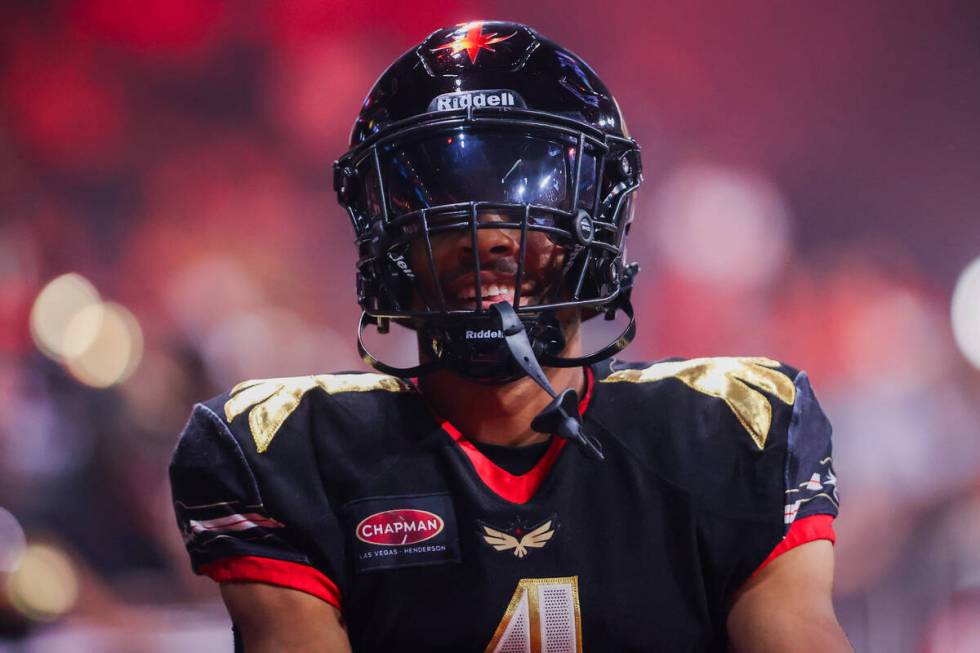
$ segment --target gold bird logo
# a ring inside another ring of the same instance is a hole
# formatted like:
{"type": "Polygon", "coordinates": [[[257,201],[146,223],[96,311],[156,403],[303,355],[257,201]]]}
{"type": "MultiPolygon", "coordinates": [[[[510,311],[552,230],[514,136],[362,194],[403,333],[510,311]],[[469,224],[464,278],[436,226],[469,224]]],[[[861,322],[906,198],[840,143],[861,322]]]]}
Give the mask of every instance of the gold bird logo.
{"type": "Polygon", "coordinates": [[[510,533],[493,528],[485,524],[482,525],[483,532],[481,534],[486,543],[498,551],[512,551],[517,559],[522,559],[528,555],[530,549],[539,549],[544,547],[553,536],[557,529],[554,518],[551,518],[530,530],[526,531],[519,526],[510,529],[510,533]]]}

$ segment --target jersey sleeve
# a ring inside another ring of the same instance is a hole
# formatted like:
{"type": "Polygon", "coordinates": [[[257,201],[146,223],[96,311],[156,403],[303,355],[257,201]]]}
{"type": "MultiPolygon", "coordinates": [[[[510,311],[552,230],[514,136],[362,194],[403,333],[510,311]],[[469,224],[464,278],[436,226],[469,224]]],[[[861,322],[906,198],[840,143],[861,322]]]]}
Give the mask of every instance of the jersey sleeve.
{"type": "Polygon", "coordinates": [[[788,431],[785,471],[786,501],[784,521],[788,529],[796,520],[816,515],[827,515],[834,518],[838,514],[839,500],[837,490],[837,480],[832,464],[831,425],[816,399],[805,372],[800,372],[795,379],[796,394],[791,421],[788,431]]]}
{"type": "Polygon", "coordinates": [[[207,404],[198,404],[194,409],[175,451],[170,468],[171,483],[176,517],[195,572],[206,575],[219,582],[259,582],[296,589],[317,596],[340,609],[339,570],[343,568],[336,546],[315,544],[319,540],[330,540],[329,525],[329,511],[310,505],[302,506],[308,510],[316,510],[321,517],[311,525],[302,518],[303,509],[292,511],[287,506],[299,503],[296,498],[303,495],[305,501],[316,500],[301,488],[290,487],[288,478],[265,482],[226,422],[207,404]]]}
{"type": "MultiPolygon", "coordinates": [[[[711,413],[707,403],[705,410],[712,420],[724,418],[730,426],[703,429],[711,435],[716,446],[699,450],[700,459],[705,460],[704,473],[697,477],[700,503],[697,549],[707,572],[704,580],[709,596],[728,601],[748,580],[781,555],[804,544],[818,540],[835,540],[833,521],[838,511],[837,480],[832,467],[831,424],[814,396],[807,374],[781,364],[777,371],[788,383],[778,386],[778,393],[766,391],[768,409],[763,413],[771,415],[763,448],[748,438],[744,426],[733,419],[729,406],[715,404],[711,413]]],[[[753,391],[760,392],[766,388],[753,383],[753,391]]]]}
{"type": "Polygon", "coordinates": [[[784,536],[757,569],[756,573],[780,555],[798,546],[816,540],[825,539],[834,542],[836,538],[833,526],[839,507],[837,480],[832,463],[831,424],[817,401],[806,373],[801,371],[794,378],[795,394],[787,435],[783,485],[785,498],[783,512],[784,536]]]}

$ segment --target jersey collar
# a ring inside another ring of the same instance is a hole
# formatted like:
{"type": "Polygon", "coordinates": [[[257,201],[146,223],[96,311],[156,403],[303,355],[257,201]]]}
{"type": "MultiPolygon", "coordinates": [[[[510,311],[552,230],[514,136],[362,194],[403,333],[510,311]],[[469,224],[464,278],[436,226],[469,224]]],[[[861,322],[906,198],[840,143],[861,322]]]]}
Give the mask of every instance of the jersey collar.
{"type": "MultiPolygon", "coordinates": [[[[564,438],[554,437],[546,452],[531,470],[521,475],[512,474],[494,463],[477,449],[475,445],[450,422],[433,413],[442,430],[449,435],[469,461],[483,483],[501,498],[516,504],[524,504],[532,498],[548,474],[567,442],[564,438]]],[[[590,403],[596,378],[591,368],[587,365],[584,369],[586,380],[585,392],[579,404],[579,412],[584,415],[590,403]]]]}

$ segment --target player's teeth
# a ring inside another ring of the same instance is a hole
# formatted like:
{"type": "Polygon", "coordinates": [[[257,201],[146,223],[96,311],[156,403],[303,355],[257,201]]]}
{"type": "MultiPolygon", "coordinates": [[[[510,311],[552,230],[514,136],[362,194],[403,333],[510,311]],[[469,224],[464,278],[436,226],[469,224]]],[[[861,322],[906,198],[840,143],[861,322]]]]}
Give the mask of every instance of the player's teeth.
{"type": "MultiPolygon", "coordinates": [[[[513,299],[515,291],[515,287],[507,285],[489,284],[481,287],[481,295],[483,299],[502,296],[506,299],[513,299]]],[[[475,286],[463,288],[457,293],[457,297],[464,300],[469,299],[474,299],[477,295],[475,286]]],[[[522,304],[526,303],[522,299],[522,304]]]]}

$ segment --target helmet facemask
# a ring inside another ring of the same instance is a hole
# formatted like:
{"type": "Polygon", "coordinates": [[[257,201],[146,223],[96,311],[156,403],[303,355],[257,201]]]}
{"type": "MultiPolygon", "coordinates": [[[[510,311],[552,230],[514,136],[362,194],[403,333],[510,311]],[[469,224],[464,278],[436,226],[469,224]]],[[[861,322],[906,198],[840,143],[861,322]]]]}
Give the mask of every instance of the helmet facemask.
{"type": "Polygon", "coordinates": [[[604,310],[610,319],[621,308],[632,318],[628,303],[631,272],[624,264],[624,240],[630,217],[630,195],[640,182],[639,149],[632,140],[605,133],[577,120],[527,110],[470,109],[430,112],[389,126],[347,153],[336,164],[336,187],[355,227],[359,249],[358,298],[363,310],[361,329],[372,323],[383,333],[391,320],[418,330],[423,362],[417,369],[390,368],[367,353],[359,336],[360,352],[370,364],[389,373],[414,374],[445,366],[469,378],[502,383],[524,375],[507,350],[492,303],[507,300],[523,323],[537,359],[547,366],[572,366],[606,357],[632,339],[628,332],[595,355],[571,359],[559,357],[566,345],[563,329],[578,311],[588,318],[604,310]]]}

